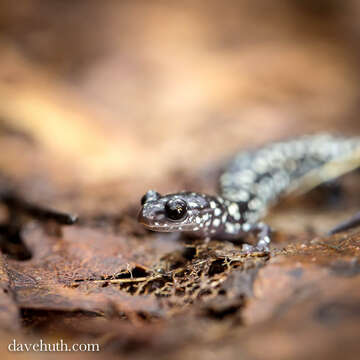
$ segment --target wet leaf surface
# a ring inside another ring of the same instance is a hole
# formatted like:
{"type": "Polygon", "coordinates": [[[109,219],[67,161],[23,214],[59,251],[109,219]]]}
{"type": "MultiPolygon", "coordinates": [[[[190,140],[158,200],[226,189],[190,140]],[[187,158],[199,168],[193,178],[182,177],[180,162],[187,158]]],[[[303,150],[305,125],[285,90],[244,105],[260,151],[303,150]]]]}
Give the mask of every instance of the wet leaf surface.
{"type": "Polygon", "coordinates": [[[11,284],[8,273],[7,265],[2,256],[0,258],[0,320],[2,329],[17,330],[20,328],[20,320],[18,307],[14,299],[14,294],[11,288],[11,284]]]}

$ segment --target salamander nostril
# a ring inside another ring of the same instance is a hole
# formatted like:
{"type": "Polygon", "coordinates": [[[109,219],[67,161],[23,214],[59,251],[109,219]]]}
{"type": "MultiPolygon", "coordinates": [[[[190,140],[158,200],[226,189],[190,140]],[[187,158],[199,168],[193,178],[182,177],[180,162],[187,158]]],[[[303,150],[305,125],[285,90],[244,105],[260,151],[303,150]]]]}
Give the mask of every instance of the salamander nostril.
{"type": "Polygon", "coordinates": [[[147,199],[147,195],[145,194],[144,194],[141,199],[141,205],[144,205],[147,199]]]}
{"type": "Polygon", "coordinates": [[[157,200],[162,196],[159,193],[153,190],[149,190],[147,193],[142,196],[141,201],[141,205],[143,205],[148,201],[152,201],[157,200]]]}

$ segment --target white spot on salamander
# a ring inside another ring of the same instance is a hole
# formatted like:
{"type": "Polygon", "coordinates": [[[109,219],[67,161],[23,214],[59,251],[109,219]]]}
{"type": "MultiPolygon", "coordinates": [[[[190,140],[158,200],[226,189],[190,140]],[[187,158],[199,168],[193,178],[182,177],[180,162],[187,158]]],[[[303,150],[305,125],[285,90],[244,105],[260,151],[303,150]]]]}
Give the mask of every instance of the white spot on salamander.
{"type": "Polygon", "coordinates": [[[215,220],[214,218],[213,224],[212,222],[213,226],[218,227],[219,226],[221,222],[220,223],[220,219],[216,218],[215,220]]]}
{"type": "Polygon", "coordinates": [[[214,209],[216,208],[216,202],[214,201],[210,201],[210,207],[214,209]]]}
{"type": "Polygon", "coordinates": [[[254,210],[255,210],[259,209],[262,205],[261,201],[259,199],[255,198],[254,199],[250,201],[248,205],[249,209],[254,210]]]}
{"type": "Polygon", "coordinates": [[[237,204],[235,203],[230,203],[232,204],[228,207],[228,211],[230,215],[234,216],[234,215],[239,213],[239,208],[237,204]]]}
{"type": "Polygon", "coordinates": [[[220,216],[221,214],[221,209],[217,208],[215,208],[214,213],[215,216],[220,216]]]}
{"type": "Polygon", "coordinates": [[[242,201],[245,202],[249,200],[250,196],[249,192],[244,190],[240,190],[237,194],[236,196],[238,201],[242,201]]]}
{"type": "Polygon", "coordinates": [[[234,224],[230,223],[226,223],[225,226],[225,230],[227,233],[234,234],[236,232],[235,229],[234,224]]]}
{"type": "Polygon", "coordinates": [[[238,212],[234,214],[233,217],[236,221],[239,221],[241,217],[241,216],[240,212],[238,212]]]}

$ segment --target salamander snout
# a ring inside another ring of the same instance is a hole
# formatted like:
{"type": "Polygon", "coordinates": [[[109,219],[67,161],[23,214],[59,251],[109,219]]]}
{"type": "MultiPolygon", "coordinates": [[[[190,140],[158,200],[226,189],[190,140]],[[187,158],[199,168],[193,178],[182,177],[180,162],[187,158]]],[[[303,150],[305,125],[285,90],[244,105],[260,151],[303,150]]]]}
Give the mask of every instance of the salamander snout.
{"type": "Polygon", "coordinates": [[[156,225],[162,218],[163,208],[162,203],[158,200],[161,199],[161,195],[157,192],[153,190],[150,190],[142,196],[141,201],[141,207],[138,216],[138,221],[146,227],[155,230],[156,225]]]}
{"type": "Polygon", "coordinates": [[[178,230],[178,225],[186,218],[188,205],[186,201],[178,197],[162,196],[158,193],[152,190],[150,190],[142,197],[141,202],[142,207],[141,208],[138,217],[138,221],[148,228],[152,230],[169,232],[178,230]]]}
{"type": "Polygon", "coordinates": [[[146,227],[151,230],[166,232],[181,231],[192,231],[199,228],[199,224],[202,219],[201,215],[205,208],[207,203],[203,196],[195,193],[188,193],[184,192],[175,194],[162,195],[150,189],[141,199],[141,208],[138,217],[138,221],[146,227]]]}

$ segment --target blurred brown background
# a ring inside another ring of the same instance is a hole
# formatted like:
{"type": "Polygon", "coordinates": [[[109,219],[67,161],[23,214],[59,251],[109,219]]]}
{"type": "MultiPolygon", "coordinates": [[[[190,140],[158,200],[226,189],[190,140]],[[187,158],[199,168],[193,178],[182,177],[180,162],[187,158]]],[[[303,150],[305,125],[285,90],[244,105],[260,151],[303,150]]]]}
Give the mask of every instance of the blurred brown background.
{"type": "Polygon", "coordinates": [[[21,168],[35,176],[54,177],[58,166],[62,168],[61,181],[77,180],[93,183],[103,179],[141,178],[143,184],[152,184],[167,176],[166,171],[180,168],[195,172],[201,167],[213,164],[239,149],[277,139],[307,132],[324,131],[356,132],[360,130],[358,118],[359,99],[359,52],[357,46],[359,4],[355,1],[234,1],[209,1],[205,3],[194,1],[27,1],[2,1],[0,6],[0,123],[5,134],[20,132],[26,136],[14,142],[5,137],[1,138],[2,153],[0,165],[17,174],[16,159],[21,158],[21,168]]]}

